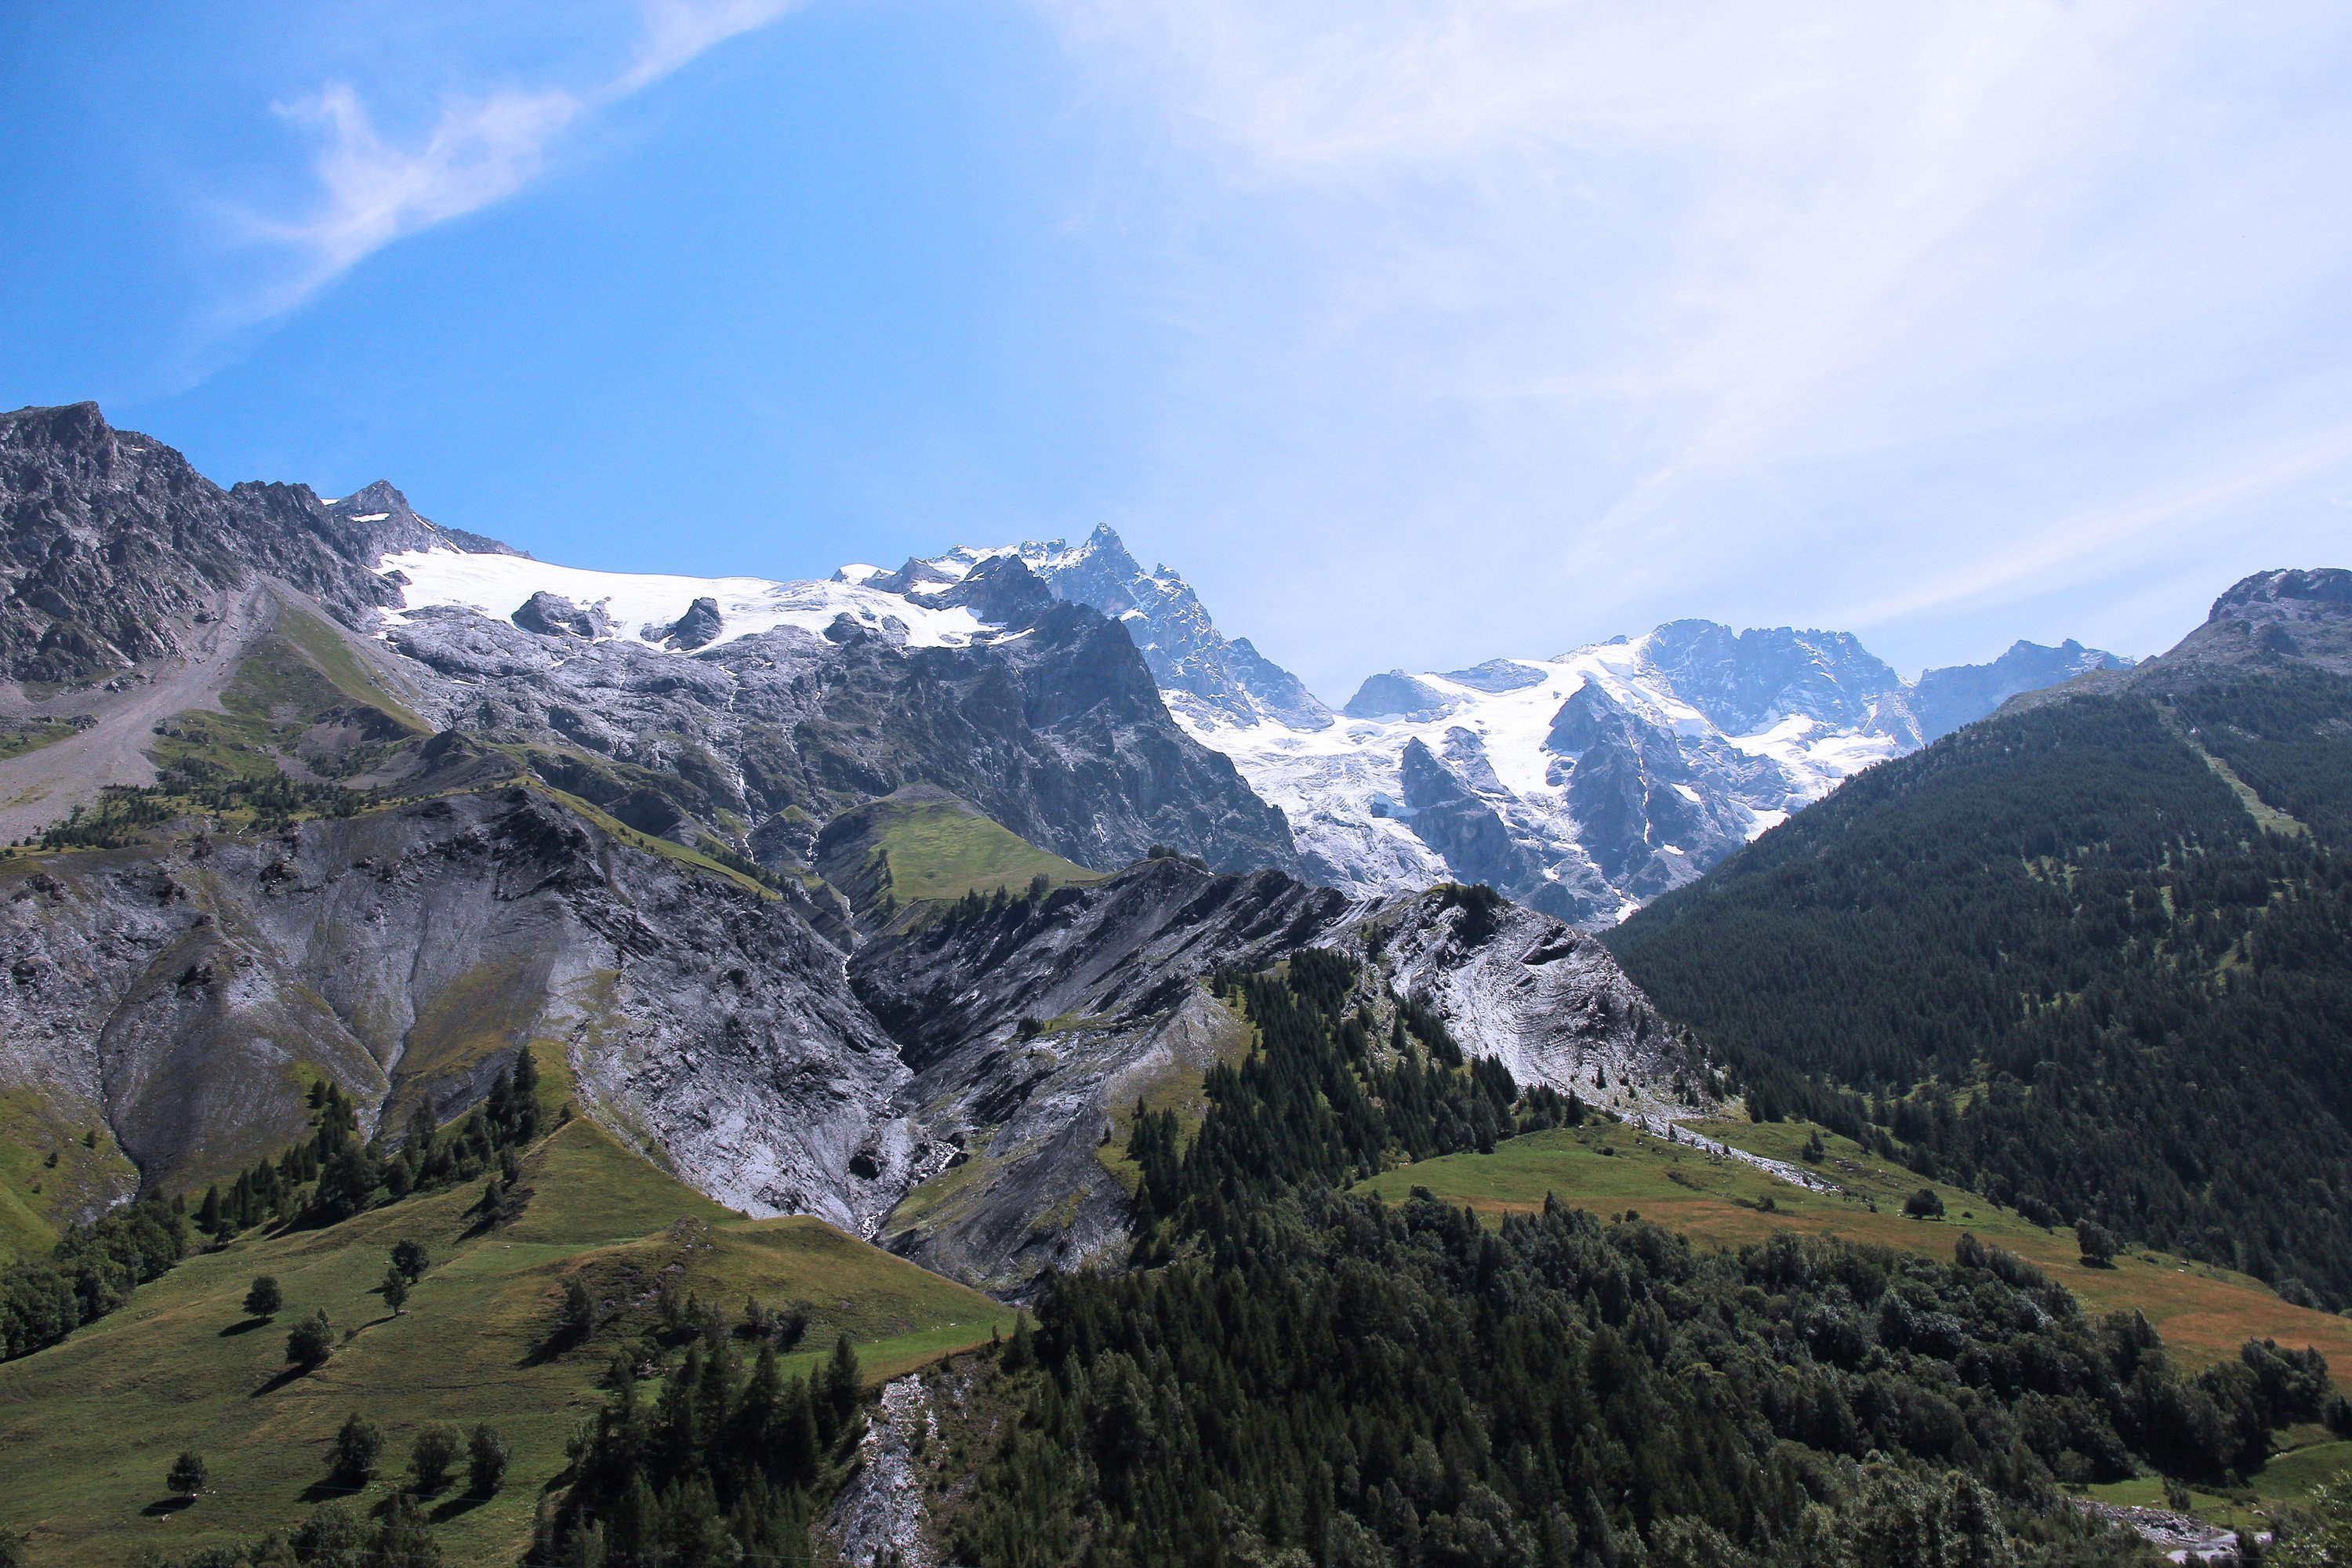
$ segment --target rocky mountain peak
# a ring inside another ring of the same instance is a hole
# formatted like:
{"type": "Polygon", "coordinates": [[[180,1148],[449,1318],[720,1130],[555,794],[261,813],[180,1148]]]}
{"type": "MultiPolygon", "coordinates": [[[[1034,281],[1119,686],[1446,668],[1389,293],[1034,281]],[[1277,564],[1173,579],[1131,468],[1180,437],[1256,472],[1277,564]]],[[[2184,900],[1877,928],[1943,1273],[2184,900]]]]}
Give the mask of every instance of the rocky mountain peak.
{"type": "Polygon", "coordinates": [[[1016,630],[1033,626],[1056,598],[1019,555],[996,553],[980,560],[959,578],[937,593],[908,593],[908,596],[919,604],[936,608],[966,608],[982,622],[1016,630]]]}
{"type": "Polygon", "coordinates": [[[1850,634],[1785,627],[1740,631],[1706,620],[1681,620],[1660,626],[1645,640],[1644,661],[1685,700],[1727,733],[1748,733],[1795,714],[1838,725],[1857,727],[1868,721],[1878,700],[1903,688],[1899,676],[1850,634]]]}
{"type": "Polygon", "coordinates": [[[1163,564],[1145,570],[1109,525],[1103,523],[1076,545],[1059,538],[994,548],[961,546],[931,558],[911,559],[895,573],[844,567],[834,579],[914,597],[919,604],[946,604],[944,595],[984,571],[1003,572],[991,563],[1018,561],[1057,599],[1084,605],[1125,626],[1171,710],[1194,729],[1247,728],[1267,723],[1307,731],[1328,726],[1332,715],[1296,678],[1244,641],[1227,641],[1187,581],[1163,564]]]}

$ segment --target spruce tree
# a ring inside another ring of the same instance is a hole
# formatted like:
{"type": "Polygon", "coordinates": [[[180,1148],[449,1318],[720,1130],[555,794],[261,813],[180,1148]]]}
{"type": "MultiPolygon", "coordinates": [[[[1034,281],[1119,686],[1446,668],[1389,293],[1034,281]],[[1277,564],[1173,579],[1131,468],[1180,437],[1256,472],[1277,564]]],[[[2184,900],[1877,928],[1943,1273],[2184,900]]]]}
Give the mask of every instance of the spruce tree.
{"type": "Polygon", "coordinates": [[[557,1338],[574,1342],[585,1338],[593,1326],[594,1306],[584,1282],[576,1276],[566,1282],[556,1324],[557,1338]]]}
{"type": "Polygon", "coordinates": [[[820,1372],[820,1395],[826,1414],[830,1415],[828,1439],[847,1428],[855,1415],[862,1394],[862,1379],[856,1352],[846,1333],[839,1334],[825,1366],[820,1372]]]}

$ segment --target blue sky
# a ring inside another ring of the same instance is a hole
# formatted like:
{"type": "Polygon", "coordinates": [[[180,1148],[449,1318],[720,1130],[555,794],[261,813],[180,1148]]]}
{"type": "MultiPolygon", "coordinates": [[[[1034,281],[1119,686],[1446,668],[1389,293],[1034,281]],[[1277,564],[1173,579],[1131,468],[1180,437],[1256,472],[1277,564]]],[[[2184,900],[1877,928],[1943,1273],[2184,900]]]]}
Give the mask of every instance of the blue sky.
{"type": "Polygon", "coordinates": [[[245,4],[0,8],[0,406],[97,398],[115,421],[180,446],[214,479],[304,479],[329,495],[389,477],[427,514],[576,565],[778,575],[1113,523],[1140,556],[1184,571],[1221,620],[1337,700],[1370,670],[1546,653],[1680,616],[1849,628],[1906,671],[2069,636],[2137,655],[2168,647],[2235,577],[2266,566],[2352,562],[2352,13],[2327,5],[1626,5],[1389,0],[669,0],[245,4]]]}

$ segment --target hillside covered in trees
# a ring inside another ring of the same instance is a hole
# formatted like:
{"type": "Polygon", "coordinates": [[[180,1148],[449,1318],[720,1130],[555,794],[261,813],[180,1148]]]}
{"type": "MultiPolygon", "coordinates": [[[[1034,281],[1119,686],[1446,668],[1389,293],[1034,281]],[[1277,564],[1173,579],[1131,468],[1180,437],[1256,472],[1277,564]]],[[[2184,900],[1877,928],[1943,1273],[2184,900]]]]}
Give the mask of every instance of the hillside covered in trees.
{"type": "Polygon", "coordinates": [[[1668,1014],[1692,1026],[1739,1071],[1759,1118],[1803,1113],[2049,1222],[2082,1220],[2263,1277],[2292,1299],[2338,1307],[2352,1295],[2352,680],[2324,668],[2287,665],[2142,683],[1999,716],[1862,775],[1690,886],[1643,910],[1611,938],[1622,963],[1668,1014]]]}
{"type": "Polygon", "coordinates": [[[1002,1565],[1317,1562],[1335,1564],[2085,1563],[2139,1561],[2137,1543],[2104,1533],[2055,1498],[2054,1485],[2140,1472],[2217,1478],[2259,1466],[2277,1426],[2324,1414],[2326,1366],[2315,1354],[2262,1344],[2194,1378],[2181,1374],[2137,1313],[2095,1321],[2029,1263],[1964,1237],[1956,1265],[1788,1235],[1739,1254],[1704,1251],[1631,1215],[1604,1218],[1556,1203],[1493,1229],[1420,1192],[1398,1207],[1346,1194],[1341,1184],[1402,1154],[1407,1131],[1458,1127],[1437,1141],[1466,1147],[1513,1090],[1490,1067],[1449,1068],[1417,1040],[1375,1027],[1345,963],[1311,952],[1239,993],[1262,1044],[1244,1066],[1210,1081],[1207,1120],[1181,1151],[1166,1122],[1139,1118],[1131,1139],[1150,1194],[1130,1272],[1061,1279],[978,1394],[1010,1409],[955,1529],[954,1560],[1002,1565]],[[1409,1068],[1432,1089],[1421,1104],[1370,1089],[1409,1068]]]}

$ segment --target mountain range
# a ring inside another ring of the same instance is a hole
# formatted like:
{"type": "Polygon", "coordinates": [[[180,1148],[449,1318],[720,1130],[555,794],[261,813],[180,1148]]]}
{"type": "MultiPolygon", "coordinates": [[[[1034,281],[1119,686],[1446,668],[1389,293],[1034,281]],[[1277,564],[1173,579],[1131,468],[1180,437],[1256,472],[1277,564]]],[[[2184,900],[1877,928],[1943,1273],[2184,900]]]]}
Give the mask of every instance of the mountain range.
{"type": "Polygon", "coordinates": [[[1180,574],[1138,563],[1113,531],[843,568],[821,583],[614,574],[561,566],[421,517],[389,482],[329,500],[299,484],[214,485],[172,449],[81,405],[0,416],[0,1554],[21,1520],[60,1562],[111,1562],[136,1543],[186,1563],[524,1559],[541,1564],[761,1560],[1462,1564],[2141,1562],[2141,1548],[2061,1488],[2146,1489],[2211,1515],[2261,1491],[2273,1448],[2352,1432],[2320,1352],[2348,1355],[2351,985],[2352,574],[2281,570],[2234,584],[2174,650],[2138,665],[2069,642],[1903,679],[1848,634],[1683,621],[1559,655],[1371,677],[1338,710],[1215,622],[1180,574]],[[498,1409],[523,1485],[459,1496],[352,1466],[368,1410],[418,1440],[498,1409]],[[318,1360],[278,1363],[263,1272],[296,1315],[335,1311],[318,1360]],[[184,1448],[163,1502],[125,1489],[184,1448]]]}
{"type": "Polygon", "coordinates": [[[1784,629],[1739,631],[1691,620],[1546,659],[1499,658],[1446,674],[1371,676],[1336,714],[1244,639],[1225,639],[1190,585],[1163,565],[1146,572],[1107,526],[1074,547],[1060,540],[984,549],[963,547],[890,569],[845,565],[826,584],[638,576],[551,567],[509,552],[487,558],[427,546],[384,557],[402,580],[401,626],[460,607],[533,628],[554,624],[535,604],[560,605],[574,635],[691,653],[789,625],[818,632],[843,614],[916,647],[958,647],[1017,630],[1023,602],[1003,586],[1020,566],[1058,601],[1085,605],[1125,626],[1171,717],[1200,745],[1229,757],[1255,795],[1281,810],[1299,853],[1294,866],[1312,880],[1362,898],[1454,880],[1491,885],[1521,902],[1591,929],[1610,925],[1650,897],[1688,880],[1863,766],[1916,749],[2021,693],[2128,662],[2069,641],[2053,649],[2021,641],[1989,664],[1934,668],[1908,684],[1848,634],[1784,629]],[[673,630],[690,613],[705,624],[691,638],[673,630]]]}

